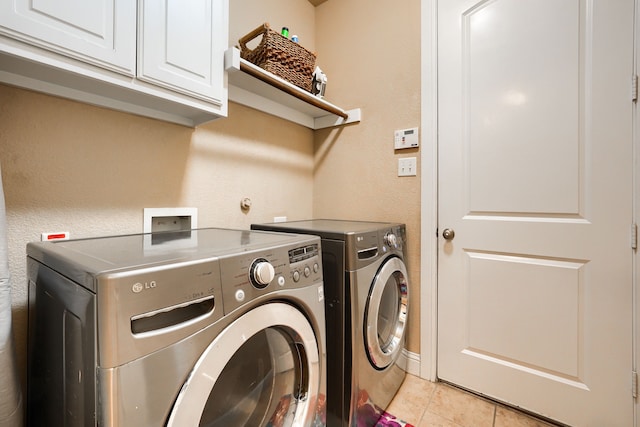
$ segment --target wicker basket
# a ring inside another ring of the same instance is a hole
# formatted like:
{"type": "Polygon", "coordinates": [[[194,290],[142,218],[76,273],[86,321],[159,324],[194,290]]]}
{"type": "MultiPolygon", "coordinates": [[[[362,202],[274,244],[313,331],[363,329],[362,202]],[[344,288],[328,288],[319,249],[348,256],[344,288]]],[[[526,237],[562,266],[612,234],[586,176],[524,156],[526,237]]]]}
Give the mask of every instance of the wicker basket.
{"type": "Polygon", "coordinates": [[[311,92],[312,81],[316,58],[315,54],[271,29],[268,23],[265,23],[240,39],[239,42],[242,58],[264,69],[307,91],[311,92]],[[256,48],[250,50],[245,44],[262,34],[262,39],[256,48]]]}

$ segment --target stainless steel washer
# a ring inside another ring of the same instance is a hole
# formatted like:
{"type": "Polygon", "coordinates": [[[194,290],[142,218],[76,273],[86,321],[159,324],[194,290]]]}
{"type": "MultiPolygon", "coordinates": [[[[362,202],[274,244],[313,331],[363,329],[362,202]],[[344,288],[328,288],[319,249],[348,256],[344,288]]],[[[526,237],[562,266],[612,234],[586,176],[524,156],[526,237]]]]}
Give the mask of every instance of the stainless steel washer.
{"type": "Polygon", "coordinates": [[[325,424],[325,327],[320,239],[316,237],[221,229],[202,229],[185,232],[133,235],[70,241],[30,243],[27,247],[29,293],[28,386],[28,425],[33,426],[267,426],[304,426],[325,424]]]}
{"type": "Polygon", "coordinates": [[[404,380],[406,363],[400,356],[404,346],[408,309],[408,278],[404,260],[405,225],[394,223],[316,219],[312,220],[262,224],[253,224],[252,229],[319,235],[322,242],[327,328],[327,425],[343,427],[375,425],[404,380]]]}

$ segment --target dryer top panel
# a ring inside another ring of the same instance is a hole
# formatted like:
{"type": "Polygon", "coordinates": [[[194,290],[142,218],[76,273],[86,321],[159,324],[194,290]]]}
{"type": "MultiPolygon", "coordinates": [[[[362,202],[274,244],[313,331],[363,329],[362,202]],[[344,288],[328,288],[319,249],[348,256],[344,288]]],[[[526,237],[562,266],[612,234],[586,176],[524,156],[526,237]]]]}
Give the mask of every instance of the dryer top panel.
{"type": "Polygon", "coordinates": [[[217,259],[239,254],[285,246],[302,245],[310,242],[310,236],[304,236],[279,233],[211,228],[182,231],[127,235],[49,242],[32,242],[27,245],[27,255],[79,283],[87,283],[87,275],[94,276],[104,273],[121,272],[131,270],[206,259],[217,259]]]}
{"type": "Polygon", "coordinates": [[[291,221],[278,223],[264,224],[255,224],[251,227],[255,229],[272,230],[286,230],[299,233],[316,234],[323,238],[339,240],[346,240],[345,236],[370,232],[376,232],[383,229],[402,226],[402,224],[397,223],[343,220],[327,219],[311,219],[313,220],[291,221]]]}
{"type": "Polygon", "coordinates": [[[406,228],[404,224],[397,223],[323,219],[308,220],[261,224],[252,224],[251,228],[257,230],[280,231],[292,233],[305,233],[318,236],[323,239],[344,242],[345,254],[345,268],[349,271],[357,270],[374,262],[380,258],[394,254],[402,256],[405,239],[406,228]]]}

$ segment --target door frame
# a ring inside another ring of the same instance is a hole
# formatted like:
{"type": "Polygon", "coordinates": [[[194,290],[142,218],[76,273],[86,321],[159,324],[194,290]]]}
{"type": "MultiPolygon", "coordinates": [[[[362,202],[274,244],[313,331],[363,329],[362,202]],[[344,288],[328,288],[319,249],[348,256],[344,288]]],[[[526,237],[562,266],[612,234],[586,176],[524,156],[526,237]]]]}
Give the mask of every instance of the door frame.
{"type": "MultiPolygon", "coordinates": [[[[632,262],[633,300],[632,317],[633,315],[632,336],[633,341],[632,345],[633,357],[632,355],[633,370],[635,373],[635,390],[636,394],[634,408],[634,426],[640,427],[640,398],[638,395],[638,390],[637,373],[640,368],[640,356],[639,352],[640,334],[640,316],[638,316],[638,307],[640,307],[640,287],[638,269],[640,262],[640,252],[637,248],[637,224],[639,223],[640,201],[640,138],[638,126],[640,122],[640,111],[638,107],[638,92],[636,92],[636,100],[632,106],[632,136],[633,144],[632,149],[633,161],[632,180],[633,178],[632,191],[632,217],[633,223],[636,228],[636,248],[634,252],[632,262]]],[[[633,67],[632,74],[637,80],[639,71],[639,59],[638,50],[640,46],[640,9],[639,0],[634,0],[635,11],[634,16],[634,34],[633,67]]]]}
{"type": "MultiPolygon", "coordinates": [[[[438,248],[437,244],[438,212],[438,135],[437,122],[438,118],[437,33],[437,0],[421,0],[421,128],[421,162],[422,166],[421,181],[421,211],[420,216],[421,228],[420,245],[421,249],[420,266],[421,271],[420,288],[420,377],[433,381],[437,381],[437,285],[438,277],[437,270],[438,248]]],[[[634,157],[633,176],[633,210],[632,217],[635,224],[640,224],[640,157],[640,111],[637,100],[633,107],[633,128],[632,132],[634,157]]],[[[640,306],[640,290],[638,269],[640,265],[640,252],[637,248],[633,256],[633,337],[633,371],[640,372],[640,359],[638,349],[640,342],[640,318],[637,314],[640,306]]],[[[630,71],[637,76],[640,68],[638,50],[640,43],[640,6],[636,0],[634,30],[634,70],[630,71]]],[[[640,398],[636,397],[634,408],[634,426],[640,427],[640,398]]],[[[640,386],[636,385],[636,390],[640,395],[640,386]]]]}
{"type": "Polygon", "coordinates": [[[437,0],[421,0],[421,136],[421,157],[420,162],[422,166],[421,179],[421,228],[420,245],[421,249],[420,264],[421,277],[420,282],[420,377],[433,381],[437,379],[437,260],[438,194],[437,101],[437,0]]]}

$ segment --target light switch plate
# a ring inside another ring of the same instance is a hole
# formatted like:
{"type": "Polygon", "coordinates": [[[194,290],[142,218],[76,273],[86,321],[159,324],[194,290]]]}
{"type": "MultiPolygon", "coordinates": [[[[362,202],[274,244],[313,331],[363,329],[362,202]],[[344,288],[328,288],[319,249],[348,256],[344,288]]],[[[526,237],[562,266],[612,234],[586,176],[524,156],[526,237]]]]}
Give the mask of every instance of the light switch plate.
{"type": "Polygon", "coordinates": [[[417,157],[408,157],[406,158],[402,158],[398,159],[398,176],[416,176],[417,172],[417,157]]]}
{"type": "Polygon", "coordinates": [[[396,150],[410,148],[415,148],[419,146],[419,142],[418,127],[408,129],[400,130],[396,130],[394,133],[394,147],[396,150]]]}

